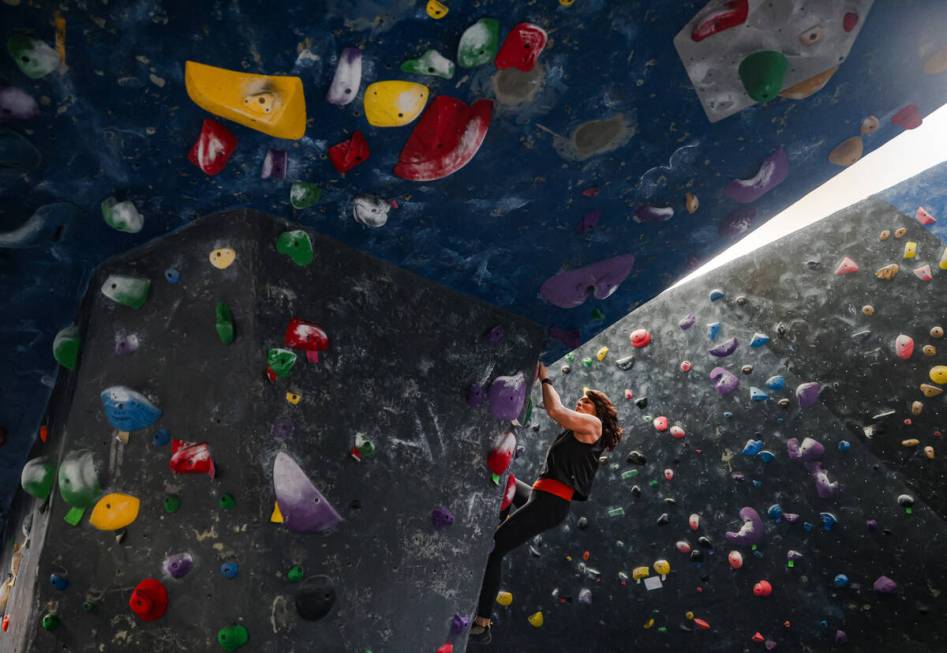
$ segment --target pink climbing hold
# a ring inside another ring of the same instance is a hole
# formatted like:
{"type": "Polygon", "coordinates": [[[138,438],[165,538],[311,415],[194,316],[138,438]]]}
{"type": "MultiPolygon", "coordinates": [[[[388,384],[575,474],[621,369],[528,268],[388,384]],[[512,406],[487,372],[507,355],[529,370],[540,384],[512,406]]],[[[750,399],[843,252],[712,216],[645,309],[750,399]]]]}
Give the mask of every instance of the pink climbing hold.
{"type": "Polygon", "coordinates": [[[501,475],[510,467],[516,447],[516,437],[512,432],[508,432],[499,436],[496,440],[487,458],[487,466],[493,474],[501,475]]]}
{"type": "Polygon", "coordinates": [[[728,554],[728,562],[731,568],[735,570],[742,568],[743,564],[743,558],[742,554],[738,551],[734,550],[728,554]]]}
{"type": "Polygon", "coordinates": [[[924,208],[919,206],[916,210],[915,217],[918,222],[924,226],[928,226],[936,223],[936,218],[924,208]]]}
{"type": "Polygon", "coordinates": [[[921,280],[927,282],[931,281],[933,277],[932,270],[930,264],[925,264],[918,267],[913,270],[914,275],[921,280]]]}
{"type": "Polygon", "coordinates": [[[667,417],[663,416],[659,416],[653,419],[653,425],[656,430],[660,432],[666,431],[668,429],[669,425],[667,417]]]}
{"type": "Polygon", "coordinates": [[[626,400],[632,400],[634,396],[633,390],[625,388],[624,392],[624,396],[626,400]]]}
{"type": "Polygon", "coordinates": [[[453,653],[453,643],[447,643],[437,648],[436,653],[453,653]]]}
{"type": "Polygon", "coordinates": [[[527,73],[533,69],[538,58],[547,44],[547,34],[543,29],[536,25],[524,22],[516,25],[507,36],[495,58],[495,65],[497,69],[515,68],[527,73]]]}
{"type": "Polygon", "coordinates": [[[753,642],[758,643],[763,643],[765,640],[765,638],[758,630],[751,638],[753,642]]]}
{"type": "Polygon", "coordinates": [[[665,480],[670,481],[674,478],[674,472],[672,469],[668,468],[664,470],[664,476],[665,480]]]}
{"type": "Polygon", "coordinates": [[[894,593],[897,589],[897,583],[888,577],[883,575],[874,580],[873,588],[876,592],[883,593],[894,593]]]}
{"type": "Polygon", "coordinates": [[[896,339],[895,344],[895,351],[898,357],[903,360],[907,360],[911,358],[913,354],[915,345],[913,338],[904,334],[900,334],[896,339]]]}
{"type": "Polygon", "coordinates": [[[675,439],[682,439],[686,436],[686,432],[682,427],[675,425],[670,428],[670,435],[675,439]]]}
{"type": "Polygon", "coordinates": [[[916,105],[910,104],[897,111],[891,118],[891,123],[906,130],[910,130],[918,127],[922,124],[923,120],[916,105]]]}
{"type": "Polygon", "coordinates": [[[680,363],[679,369],[680,367],[681,372],[686,373],[690,372],[692,368],[692,364],[689,360],[685,360],[680,363]]]}
{"type": "Polygon", "coordinates": [[[700,526],[700,518],[698,514],[695,513],[690,515],[688,520],[689,528],[693,531],[697,531],[700,526]]]}
{"type": "Polygon", "coordinates": [[[754,585],[753,590],[754,595],[758,597],[767,597],[771,595],[773,589],[771,584],[765,580],[761,580],[754,585]]]}
{"type": "Polygon", "coordinates": [[[652,337],[650,333],[647,329],[640,328],[633,331],[630,335],[630,342],[633,347],[637,349],[641,349],[648,346],[652,341],[652,337]]]}
{"type": "Polygon", "coordinates": [[[857,272],[859,271],[859,267],[855,261],[846,256],[838,265],[835,271],[835,275],[841,276],[857,272]]]}

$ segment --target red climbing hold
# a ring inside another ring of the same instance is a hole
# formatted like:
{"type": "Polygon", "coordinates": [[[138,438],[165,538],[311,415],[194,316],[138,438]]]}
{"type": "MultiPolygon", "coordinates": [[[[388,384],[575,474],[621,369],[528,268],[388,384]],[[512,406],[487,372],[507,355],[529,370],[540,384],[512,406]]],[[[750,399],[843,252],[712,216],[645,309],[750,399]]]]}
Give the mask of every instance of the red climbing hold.
{"type": "Polygon", "coordinates": [[[360,131],[356,130],[348,140],[339,143],[329,148],[328,155],[331,162],[338,172],[342,174],[346,173],[356,166],[368,160],[370,153],[368,144],[364,136],[360,131]]]}
{"type": "Polygon", "coordinates": [[[498,437],[487,458],[487,466],[493,474],[502,475],[510,466],[516,447],[516,439],[512,432],[508,432],[498,437]]]}
{"type": "Polygon", "coordinates": [[[399,161],[394,168],[394,174],[404,179],[419,181],[431,181],[447,177],[462,168],[474,158],[484,140],[491,122],[493,105],[492,100],[480,99],[469,106],[461,100],[447,96],[437,96],[431,102],[412,132],[400,154],[399,161]]]}
{"type": "Polygon", "coordinates": [[[918,222],[923,225],[926,226],[936,223],[936,218],[932,214],[922,207],[918,207],[916,210],[915,217],[918,222]]]}
{"type": "Polygon", "coordinates": [[[765,641],[765,637],[759,632],[758,631],[752,636],[752,640],[756,643],[762,643],[765,641]]]}
{"type": "Polygon", "coordinates": [[[42,443],[46,443],[48,438],[48,426],[44,424],[40,426],[39,431],[39,437],[42,443]]]}
{"type": "Polygon", "coordinates": [[[439,647],[436,651],[436,653],[453,653],[453,647],[452,643],[448,643],[439,647]]]}
{"type": "Polygon", "coordinates": [[[237,139],[227,128],[211,119],[205,119],[199,136],[189,152],[188,159],[206,174],[212,176],[221,172],[226,166],[237,145],[237,139]]]}
{"type": "Polygon", "coordinates": [[[843,18],[843,28],[846,33],[850,32],[855,29],[859,21],[859,17],[857,13],[853,12],[846,12],[843,18]]]}
{"type": "Polygon", "coordinates": [[[753,590],[754,595],[758,597],[767,597],[771,595],[772,591],[772,586],[769,582],[765,580],[761,580],[754,585],[753,590]]]}
{"type": "Polygon", "coordinates": [[[701,630],[710,630],[711,626],[708,622],[700,618],[694,618],[694,624],[701,630]]]}
{"type": "Polygon", "coordinates": [[[290,322],[284,335],[284,343],[286,347],[305,350],[307,360],[311,363],[317,363],[319,359],[318,352],[327,350],[329,346],[329,341],[326,333],[319,327],[312,323],[301,320],[294,317],[290,322]]]}
{"type": "Polygon", "coordinates": [[[171,439],[172,455],[168,465],[173,472],[181,474],[194,474],[207,473],[213,480],[216,471],[209,447],[206,442],[197,443],[184,441],[179,439],[171,439]]]}
{"type": "Polygon", "coordinates": [[[146,578],[139,583],[133,591],[129,603],[131,610],[143,621],[155,621],[165,614],[168,604],[168,592],[161,582],[152,578],[146,578]]]}
{"type": "Polygon", "coordinates": [[[716,34],[746,22],[749,11],[748,0],[727,0],[720,9],[715,6],[705,15],[700,17],[691,34],[692,40],[698,42],[716,34]]]}
{"type": "Polygon", "coordinates": [[[910,130],[920,126],[923,120],[916,105],[910,104],[897,111],[891,118],[891,123],[906,130],[910,130]]]}
{"type": "Polygon", "coordinates": [[[652,337],[649,331],[645,329],[637,329],[630,334],[630,342],[633,347],[637,349],[641,349],[649,345],[652,341],[652,337]]]}
{"type": "Polygon", "coordinates": [[[495,59],[495,65],[497,69],[515,68],[525,72],[531,71],[535,65],[536,61],[547,43],[547,35],[545,31],[536,25],[524,22],[516,25],[507,36],[495,59]]]}
{"type": "Polygon", "coordinates": [[[835,271],[835,275],[841,276],[859,271],[859,267],[855,261],[846,256],[838,265],[835,271]]]}
{"type": "Polygon", "coordinates": [[[508,476],[500,508],[501,512],[507,509],[512,504],[516,491],[516,478],[512,473],[508,476]]]}

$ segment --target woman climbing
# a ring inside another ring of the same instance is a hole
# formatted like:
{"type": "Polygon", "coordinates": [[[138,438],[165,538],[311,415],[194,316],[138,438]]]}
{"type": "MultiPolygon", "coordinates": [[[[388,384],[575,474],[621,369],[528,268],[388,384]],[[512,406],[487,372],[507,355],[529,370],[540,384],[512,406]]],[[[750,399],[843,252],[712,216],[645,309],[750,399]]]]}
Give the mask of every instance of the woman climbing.
{"type": "Polygon", "coordinates": [[[544,467],[532,488],[518,479],[512,505],[500,515],[502,520],[494,535],[495,544],[487,563],[474,622],[470,631],[470,642],[489,645],[491,638],[491,611],[500,586],[503,557],[536,535],[557,526],[566,518],[572,500],[587,501],[603,450],[614,450],[622,438],[623,429],[618,423],[616,409],[605,394],[596,390],[586,390],[573,411],[565,407],[547,375],[547,368],[540,362],[535,373],[542,386],[543,404],[547,414],[565,430],[554,440],[547,453],[544,467]],[[507,515],[511,507],[516,509],[507,515]]]}

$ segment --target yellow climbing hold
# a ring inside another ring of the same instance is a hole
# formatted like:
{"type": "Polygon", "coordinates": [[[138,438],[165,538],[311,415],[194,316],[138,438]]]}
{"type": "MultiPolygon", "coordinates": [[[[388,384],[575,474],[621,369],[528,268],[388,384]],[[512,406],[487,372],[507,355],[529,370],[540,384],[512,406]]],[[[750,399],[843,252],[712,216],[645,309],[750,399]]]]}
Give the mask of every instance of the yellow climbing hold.
{"type": "Polygon", "coordinates": [[[140,500],[133,496],[120,493],[111,493],[102,497],[95,505],[90,516],[90,523],[94,528],[104,531],[115,531],[126,527],[136,520],[139,512],[140,500]]]}
{"type": "Polygon", "coordinates": [[[607,346],[602,346],[598,351],[596,355],[597,361],[603,361],[607,355],[609,350],[607,346]]]}
{"type": "Polygon", "coordinates": [[[646,566],[641,566],[633,569],[632,576],[635,581],[639,582],[650,575],[650,569],[646,566]]]}
{"type": "Polygon", "coordinates": [[[574,4],[575,0],[559,0],[559,4],[562,6],[567,7],[571,6],[574,4]]]}
{"type": "Polygon", "coordinates": [[[236,251],[230,248],[218,248],[213,250],[212,250],[209,256],[210,263],[216,268],[221,270],[226,269],[232,265],[236,257],[236,251]]]}
{"type": "Polygon", "coordinates": [[[274,508],[270,518],[271,523],[283,523],[284,519],[279,507],[278,502],[274,502],[274,508]]]}
{"type": "Polygon", "coordinates": [[[643,626],[644,629],[650,629],[654,626],[655,622],[654,618],[649,618],[645,623],[643,626]]]}
{"type": "Polygon", "coordinates": [[[925,446],[924,449],[925,456],[929,459],[933,460],[935,457],[935,451],[933,447],[931,446],[925,446]]]}
{"type": "Polygon", "coordinates": [[[297,140],[304,136],[306,125],[306,106],[301,78],[291,76],[273,76],[232,71],[187,60],[185,67],[185,82],[188,95],[194,103],[209,112],[274,137],[297,140]]]}
{"type": "Polygon", "coordinates": [[[286,401],[293,405],[297,405],[301,402],[302,396],[301,394],[293,392],[286,392],[286,401]]]}
{"type": "Polygon", "coordinates": [[[863,153],[863,142],[860,136],[856,136],[847,139],[835,147],[829,154],[829,161],[834,164],[845,167],[852,165],[860,159],[863,153]]]}
{"type": "Polygon", "coordinates": [[[540,610],[527,617],[529,622],[534,628],[539,628],[543,625],[544,621],[543,614],[540,610]]]}
{"type": "Polygon", "coordinates": [[[699,208],[699,199],[694,193],[688,192],[685,195],[685,205],[687,210],[689,214],[695,213],[699,208]]]}
{"type": "Polygon", "coordinates": [[[944,252],[943,252],[939,262],[939,268],[943,270],[947,270],[947,248],[946,246],[944,252]]]}
{"type": "Polygon", "coordinates": [[[443,18],[448,14],[449,8],[443,3],[436,0],[428,0],[426,7],[426,11],[429,16],[435,20],[439,20],[443,18]]]}
{"type": "Polygon", "coordinates": [[[695,612],[689,611],[685,613],[685,615],[686,619],[690,621],[694,620],[695,616],[695,612]]]}
{"type": "Polygon", "coordinates": [[[923,394],[926,398],[932,398],[937,396],[943,393],[943,389],[927,384],[921,384],[920,389],[923,394]]]}
{"type": "Polygon", "coordinates": [[[499,591],[496,598],[496,602],[503,607],[507,607],[511,605],[513,600],[513,597],[511,593],[507,591],[499,591]]]}
{"type": "Polygon", "coordinates": [[[939,365],[932,368],[929,373],[931,380],[939,385],[943,385],[947,384],[947,366],[943,365],[939,365]]]}
{"type": "Polygon", "coordinates": [[[875,275],[878,279],[889,280],[895,277],[900,270],[900,266],[896,263],[892,263],[881,268],[876,271],[875,275]]]}
{"type": "Polygon", "coordinates": [[[911,439],[906,439],[901,442],[902,446],[907,447],[915,447],[919,445],[920,441],[915,438],[909,438],[911,439]]]}
{"type": "Polygon", "coordinates": [[[903,258],[906,259],[912,259],[916,257],[917,253],[917,242],[913,241],[909,241],[905,243],[903,258]]]}
{"type": "Polygon", "coordinates": [[[653,567],[656,574],[660,575],[662,580],[664,580],[671,570],[670,565],[668,561],[662,559],[654,562],[653,567]]]}
{"type": "Polygon", "coordinates": [[[814,94],[824,88],[828,82],[838,69],[837,67],[833,67],[784,89],[779,93],[780,97],[795,100],[799,100],[804,99],[814,94]]]}
{"type": "Polygon", "coordinates": [[[924,406],[923,402],[917,401],[913,401],[911,407],[911,411],[913,415],[917,416],[923,413],[924,406]]]}
{"type": "Polygon", "coordinates": [[[423,109],[429,96],[429,88],[419,83],[403,81],[383,81],[370,84],[364,93],[364,106],[366,118],[371,125],[378,127],[397,127],[407,125],[416,119],[423,109]]]}

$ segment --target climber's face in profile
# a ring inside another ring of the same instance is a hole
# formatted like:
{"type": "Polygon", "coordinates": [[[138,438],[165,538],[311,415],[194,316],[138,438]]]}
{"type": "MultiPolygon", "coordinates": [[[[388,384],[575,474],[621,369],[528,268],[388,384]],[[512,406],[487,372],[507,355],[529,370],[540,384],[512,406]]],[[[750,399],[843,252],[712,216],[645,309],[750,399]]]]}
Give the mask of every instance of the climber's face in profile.
{"type": "Polygon", "coordinates": [[[578,412],[587,414],[592,415],[596,414],[594,402],[586,396],[584,394],[577,402],[575,410],[578,412]]]}

